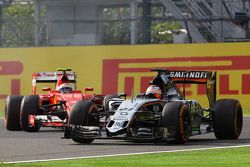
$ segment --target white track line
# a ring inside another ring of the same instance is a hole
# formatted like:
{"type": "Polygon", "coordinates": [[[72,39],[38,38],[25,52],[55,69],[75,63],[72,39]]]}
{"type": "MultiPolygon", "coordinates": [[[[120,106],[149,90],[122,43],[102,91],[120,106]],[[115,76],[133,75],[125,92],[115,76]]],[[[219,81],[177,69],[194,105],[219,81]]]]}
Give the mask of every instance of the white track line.
{"type": "Polygon", "coordinates": [[[18,161],[4,162],[1,164],[9,164],[26,163],[43,162],[53,161],[68,160],[85,159],[96,158],[113,157],[119,156],[136,155],[150,154],[163,153],[168,153],[181,152],[194,151],[209,150],[216,149],[233,148],[250,147],[250,145],[234,145],[236,146],[232,146],[214,147],[204,148],[190,149],[176,150],[164,151],[146,152],[133,153],[121,154],[106,155],[94,156],[75,157],[67,158],[49,159],[39,160],[34,160],[22,161],[18,161]]]}

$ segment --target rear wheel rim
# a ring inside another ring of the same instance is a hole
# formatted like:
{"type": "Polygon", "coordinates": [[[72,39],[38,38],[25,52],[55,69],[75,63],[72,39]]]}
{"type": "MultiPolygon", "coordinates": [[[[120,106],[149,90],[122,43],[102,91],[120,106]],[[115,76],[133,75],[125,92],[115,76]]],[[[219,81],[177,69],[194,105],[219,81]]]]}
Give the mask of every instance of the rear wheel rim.
{"type": "Polygon", "coordinates": [[[187,109],[184,105],[181,109],[180,122],[180,131],[181,137],[183,141],[183,142],[187,142],[188,138],[189,138],[190,128],[190,118],[188,114],[187,109]]]}

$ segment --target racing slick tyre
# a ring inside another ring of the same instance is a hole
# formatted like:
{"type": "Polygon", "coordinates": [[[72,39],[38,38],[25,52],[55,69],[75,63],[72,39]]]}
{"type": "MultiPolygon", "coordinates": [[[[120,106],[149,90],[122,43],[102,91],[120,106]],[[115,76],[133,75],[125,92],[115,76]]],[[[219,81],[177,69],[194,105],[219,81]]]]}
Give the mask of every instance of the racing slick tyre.
{"type": "Polygon", "coordinates": [[[31,127],[29,124],[29,115],[38,115],[39,113],[39,109],[40,99],[38,95],[31,95],[29,96],[25,96],[22,101],[21,106],[21,126],[24,131],[31,132],[35,132],[39,131],[40,127],[40,126],[35,123],[35,125],[31,127]]]}
{"type": "Polygon", "coordinates": [[[188,106],[183,103],[183,102],[178,101],[174,101],[166,104],[163,109],[162,115],[162,119],[161,124],[163,128],[167,128],[167,132],[163,132],[163,139],[164,139],[170,143],[182,144],[186,143],[189,139],[191,132],[191,123],[190,114],[188,110],[188,106]]]}
{"type": "Polygon", "coordinates": [[[109,103],[110,99],[115,98],[120,98],[120,96],[116,94],[109,94],[111,95],[106,95],[104,98],[103,102],[104,106],[104,111],[109,111],[110,110],[109,103]]]}
{"type": "Polygon", "coordinates": [[[20,110],[21,102],[23,98],[23,96],[18,96],[14,95],[12,96],[8,96],[6,100],[5,109],[5,128],[8,130],[13,131],[17,131],[21,130],[20,119],[20,110]]]}
{"type": "MultiPolygon", "coordinates": [[[[94,118],[91,116],[89,116],[89,113],[97,113],[98,111],[94,104],[90,101],[78,101],[73,107],[71,111],[71,113],[69,121],[69,125],[74,126],[99,126],[99,115],[98,118],[94,118]]],[[[78,143],[87,144],[91,143],[95,140],[92,138],[84,138],[78,135],[78,133],[77,129],[73,129],[71,133],[71,137],[73,141],[78,143]]]]}
{"type": "Polygon", "coordinates": [[[222,100],[217,100],[215,106],[215,111],[213,117],[214,129],[214,133],[217,139],[236,139],[240,136],[243,124],[243,118],[242,107],[239,101],[235,99],[220,99],[222,100]]]}

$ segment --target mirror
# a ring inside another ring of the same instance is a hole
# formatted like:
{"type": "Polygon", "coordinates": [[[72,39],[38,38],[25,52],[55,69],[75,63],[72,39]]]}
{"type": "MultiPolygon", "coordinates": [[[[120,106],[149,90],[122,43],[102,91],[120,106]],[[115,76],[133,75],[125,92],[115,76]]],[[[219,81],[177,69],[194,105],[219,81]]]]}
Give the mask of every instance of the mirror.
{"type": "Polygon", "coordinates": [[[91,91],[95,90],[91,87],[87,87],[86,89],[85,87],[85,94],[87,91],[91,91]]]}
{"type": "Polygon", "coordinates": [[[51,88],[47,87],[46,87],[41,90],[45,91],[51,91],[51,88]]]}

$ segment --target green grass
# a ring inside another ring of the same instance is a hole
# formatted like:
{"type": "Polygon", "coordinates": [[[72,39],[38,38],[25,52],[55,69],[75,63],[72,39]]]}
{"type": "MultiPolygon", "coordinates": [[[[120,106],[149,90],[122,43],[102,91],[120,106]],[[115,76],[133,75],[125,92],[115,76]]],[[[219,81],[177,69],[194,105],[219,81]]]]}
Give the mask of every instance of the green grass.
{"type": "Polygon", "coordinates": [[[241,148],[234,148],[218,149],[198,151],[193,151],[170,153],[161,153],[141,155],[136,155],[122,156],[102,158],[83,159],[75,160],[54,161],[48,162],[33,163],[17,164],[12,164],[6,165],[2,164],[3,167],[48,167],[59,167],[63,166],[72,167],[129,167],[161,167],[165,166],[172,167],[194,167],[198,166],[207,167],[250,167],[250,147],[243,147],[241,148]]]}
{"type": "Polygon", "coordinates": [[[250,109],[246,109],[243,111],[244,115],[249,116],[250,116],[250,109]]]}

